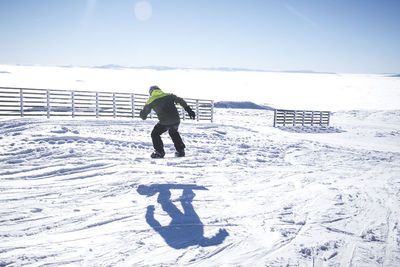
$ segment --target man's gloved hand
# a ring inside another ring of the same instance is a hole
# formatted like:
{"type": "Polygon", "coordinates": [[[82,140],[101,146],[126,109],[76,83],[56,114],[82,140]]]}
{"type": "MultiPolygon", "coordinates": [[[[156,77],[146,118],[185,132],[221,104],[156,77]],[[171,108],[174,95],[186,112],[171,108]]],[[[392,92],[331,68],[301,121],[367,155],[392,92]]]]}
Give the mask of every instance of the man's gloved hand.
{"type": "Polygon", "coordinates": [[[194,111],[188,106],[189,107],[185,108],[185,110],[188,114],[190,118],[191,119],[195,119],[196,117],[196,115],[194,111]]]}
{"type": "Polygon", "coordinates": [[[147,116],[147,114],[146,116],[144,110],[141,110],[140,112],[140,116],[142,120],[146,120],[147,116]]]}

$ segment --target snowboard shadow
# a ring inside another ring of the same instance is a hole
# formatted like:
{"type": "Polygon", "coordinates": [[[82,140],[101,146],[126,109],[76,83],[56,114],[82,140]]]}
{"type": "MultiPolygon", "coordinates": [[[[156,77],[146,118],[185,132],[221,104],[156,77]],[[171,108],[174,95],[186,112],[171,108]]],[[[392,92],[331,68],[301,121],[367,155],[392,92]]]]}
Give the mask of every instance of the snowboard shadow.
{"type": "Polygon", "coordinates": [[[204,237],[204,226],[194,209],[192,202],[195,195],[194,190],[208,190],[204,187],[195,185],[171,184],[154,184],[150,186],[140,185],[137,190],[139,194],[150,196],[158,194],[157,202],[160,203],[162,208],[172,219],[169,225],[163,226],[155,219],[154,214],[155,207],[151,205],[147,207],[146,217],[146,221],[155,231],[159,233],[170,247],[177,249],[183,249],[188,247],[197,245],[202,247],[215,246],[221,244],[229,234],[225,229],[219,229],[219,232],[211,238],[204,237]],[[183,209],[183,212],[175,206],[171,199],[171,189],[182,189],[183,191],[182,195],[179,199],[183,209]]]}

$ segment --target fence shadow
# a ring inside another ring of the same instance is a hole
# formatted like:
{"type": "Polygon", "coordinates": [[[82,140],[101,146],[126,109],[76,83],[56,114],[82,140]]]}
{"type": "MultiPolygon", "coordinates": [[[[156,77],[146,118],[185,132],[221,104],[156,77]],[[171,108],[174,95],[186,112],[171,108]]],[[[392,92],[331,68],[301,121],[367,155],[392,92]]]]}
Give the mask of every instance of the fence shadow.
{"type": "Polygon", "coordinates": [[[159,233],[170,247],[177,249],[183,249],[192,246],[198,245],[204,247],[218,245],[222,243],[229,234],[225,229],[219,229],[219,232],[214,236],[210,238],[204,237],[204,226],[194,209],[192,202],[195,195],[194,190],[208,190],[204,187],[195,185],[175,184],[154,184],[150,186],[140,185],[137,190],[139,194],[150,196],[158,194],[157,202],[160,203],[162,208],[172,219],[169,225],[163,226],[155,219],[154,214],[155,207],[151,205],[147,207],[146,217],[146,221],[155,231],[159,233]],[[183,212],[177,208],[171,199],[171,189],[182,189],[183,192],[179,200],[183,208],[183,212]]]}
{"type": "Polygon", "coordinates": [[[319,126],[314,127],[308,126],[284,126],[286,127],[281,126],[279,127],[275,127],[283,131],[295,133],[305,133],[318,134],[337,133],[342,133],[347,131],[338,128],[328,126],[324,126],[318,127],[319,126]]]}

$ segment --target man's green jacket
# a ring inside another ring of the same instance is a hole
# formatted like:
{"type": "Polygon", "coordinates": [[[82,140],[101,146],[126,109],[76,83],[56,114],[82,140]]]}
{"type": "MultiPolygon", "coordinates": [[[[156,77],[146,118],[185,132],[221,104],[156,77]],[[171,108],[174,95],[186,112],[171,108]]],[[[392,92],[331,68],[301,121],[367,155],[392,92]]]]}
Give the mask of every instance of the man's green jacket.
{"type": "Polygon", "coordinates": [[[185,110],[188,106],[187,104],[182,98],[175,96],[177,95],[165,93],[158,89],[152,91],[151,96],[140,113],[140,117],[145,121],[152,108],[156,113],[158,117],[160,125],[172,125],[180,123],[180,117],[177,109],[175,104],[180,104],[185,110]]]}

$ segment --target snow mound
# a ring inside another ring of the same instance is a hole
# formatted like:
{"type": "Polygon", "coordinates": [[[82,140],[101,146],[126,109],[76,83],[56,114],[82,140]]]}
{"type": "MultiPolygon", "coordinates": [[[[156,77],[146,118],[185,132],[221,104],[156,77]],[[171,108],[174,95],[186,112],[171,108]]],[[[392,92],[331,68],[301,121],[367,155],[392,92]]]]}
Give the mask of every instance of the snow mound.
{"type": "Polygon", "coordinates": [[[274,110],[273,108],[266,106],[259,105],[252,102],[246,101],[241,102],[229,101],[219,101],[221,102],[216,102],[215,105],[216,108],[225,108],[244,109],[259,109],[270,110],[274,110]]]}
{"type": "MultiPolygon", "coordinates": [[[[399,125],[400,111],[365,111],[335,112],[332,117],[332,128],[319,132],[310,132],[301,129],[290,131],[271,127],[273,112],[266,110],[216,109],[215,123],[182,122],[180,131],[187,148],[187,158],[149,159],[152,148],[150,133],[155,121],[124,120],[34,119],[0,119],[0,266],[44,265],[131,266],[342,266],[396,266],[400,261],[400,195],[400,129],[399,125]]],[[[167,155],[173,155],[174,149],[168,135],[163,135],[167,155]]]]}

